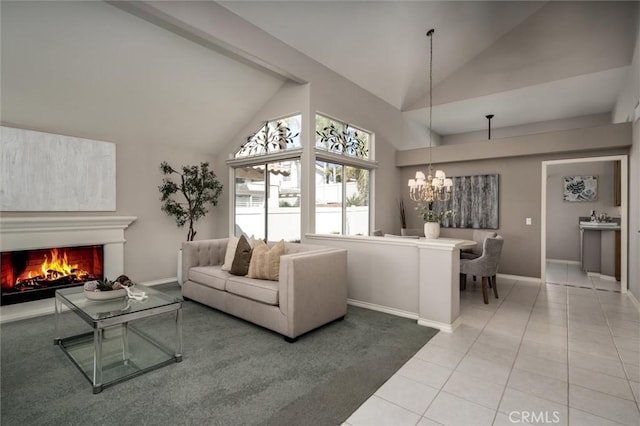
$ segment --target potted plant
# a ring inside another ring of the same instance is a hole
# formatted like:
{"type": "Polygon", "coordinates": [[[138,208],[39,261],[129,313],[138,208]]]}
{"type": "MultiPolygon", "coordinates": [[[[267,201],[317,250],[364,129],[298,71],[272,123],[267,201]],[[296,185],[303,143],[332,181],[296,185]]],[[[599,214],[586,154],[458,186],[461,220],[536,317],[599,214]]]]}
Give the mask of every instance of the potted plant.
{"type": "Polygon", "coordinates": [[[182,227],[189,221],[189,228],[186,241],[192,241],[197,233],[194,228],[194,223],[208,212],[206,205],[210,203],[215,207],[223,187],[206,161],[197,166],[182,166],[182,172],[177,171],[166,162],[161,162],[160,169],[164,176],[162,183],[158,188],[161,194],[162,205],[161,210],[174,217],[178,227],[182,227]],[[171,179],[172,175],[178,175],[181,183],[176,183],[171,179]],[[183,199],[179,201],[174,198],[177,193],[181,194],[183,199]]]}
{"type": "Polygon", "coordinates": [[[415,208],[419,212],[419,216],[424,220],[424,230],[425,238],[430,239],[437,239],[440,234],[440,222],[446,217],[453,216],[454,212],[453,210],[437,210],[433,208],[433,202],[421,203],[415,208]]]}
{"type": "MultiPolygon", "coordinates": [[[[161,184],[158,188],[161,194],[162,211],[175,218],[177,226],[181,228],[188,222],[189,226],[187,237],[187,241],[192,241],[197,233],[193,224],[208,213],[207,207],[208,203],[216,206],[223,186],[216,177],[208,162],[204,162],[197,166],[182,166],[181,171],[175,169],[165,161],[160,164],[160,170],[164,176],[161,184]],[[172,179],[174,175],[179,177],[179,182],[175,183],[172,179]]],[[[178,281],[180,285],[182,280],[181,273],[181,250],[179,250],[178,261],[178,281]]]]}

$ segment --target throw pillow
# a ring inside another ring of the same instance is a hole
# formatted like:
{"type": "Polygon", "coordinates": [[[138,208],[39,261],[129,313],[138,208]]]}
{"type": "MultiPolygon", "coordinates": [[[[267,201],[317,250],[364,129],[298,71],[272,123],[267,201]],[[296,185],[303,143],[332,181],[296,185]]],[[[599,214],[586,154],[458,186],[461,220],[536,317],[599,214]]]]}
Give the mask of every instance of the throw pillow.
{"type": "Polygon", "coordinates": [[[280,257],[284,254],[285,248],[284,240],[281,240],[270,249],[268,247],[262,240],[257,240],[253,250],[249,267],[248,277],[253,278],[271,280],[275,281],[279,280],[280,257]]]}
{"type": "MultiPolygon", "coordinates": [[[[221,265],[221,270],[230,271],[235,255],[239,238],[235,237],[230,237],[226,249],[224,262],[222,266],[221,265]]],[[[255,243],[255,239],[253,235],[247,239],[250,246],[253,247],[255,243]]]]}
{"type": "Polygon", "coordinates": [[[236,249],[235,255],[232,264],[231,268],[229,272],[234,275],[242,276],[247,275],[252,255],[252,250],[251,246],[248,241],[243,234],[239,239],[236,249]]]}
{"type": "Polygon", "coordinates": [[[220,269],[228,272],[231,268],[235,254],[239,238],[235,237],[230,237],[228,241],[227,247],[226,249],[224,262],[220,269]]]}

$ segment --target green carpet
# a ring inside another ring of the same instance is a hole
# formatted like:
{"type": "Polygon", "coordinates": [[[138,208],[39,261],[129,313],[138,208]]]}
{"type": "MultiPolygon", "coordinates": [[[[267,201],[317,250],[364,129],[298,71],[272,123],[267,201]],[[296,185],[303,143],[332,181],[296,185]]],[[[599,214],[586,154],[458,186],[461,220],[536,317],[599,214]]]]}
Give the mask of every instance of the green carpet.
{"type": "MultiPolygon", "coordinates": [[[[182,362],[167,366],[105,389],[102,393],[93,396],[90,384],[58,347],[53,345],[54,325],[52,315],[3,324],[1,328],[1,397],[0,420],[3,426],[23,425],[245,425],[258,424],[281,425],[339,425],[438,331],[417,325],[415,321],[351,306],[344,321],[335,322],[303,336],[294,344],[287,343],[277,334],[193,302],[185,302],[183,309],[184,358],[182,362]]],[[[161,319],[146,319],[139,327],[170,338],[172,330],[171,316],[161,319]]],[[[167,285],[155,288],[177,294],[178,285],[167,285]]],[[[64,323],[85,327],[69,313],[64,323]]]]}

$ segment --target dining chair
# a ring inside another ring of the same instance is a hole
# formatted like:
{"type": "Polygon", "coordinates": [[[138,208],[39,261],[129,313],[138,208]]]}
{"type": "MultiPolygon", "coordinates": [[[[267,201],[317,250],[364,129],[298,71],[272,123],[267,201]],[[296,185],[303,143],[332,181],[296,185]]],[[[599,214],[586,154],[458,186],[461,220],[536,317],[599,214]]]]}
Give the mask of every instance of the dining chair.
{"type": "Polygon", "coordinates": [[[460,255],[460,259],[472,259],[479,258],[481,255],[482,257],[484,240],[490,237],[494,237],[498,234],[494,231],[490,231],[480,230],[475,229],[473,232],[472,240],[478,243],[473,248],[461,250],[460,255]]]}
{"type": "Polygon", "coordinates": [[[482,290],[484,303],[488,305],[488,286],[491,285],[496,299],[499,297],[497,289],[496,276],[504,240],[501,236],[490,237],[485,238],[483,245],[483,251],[480,257],[473,259],[460,259],[460,290],[466,290],[466,279],[468,274],[482,277],[482,290]]]}

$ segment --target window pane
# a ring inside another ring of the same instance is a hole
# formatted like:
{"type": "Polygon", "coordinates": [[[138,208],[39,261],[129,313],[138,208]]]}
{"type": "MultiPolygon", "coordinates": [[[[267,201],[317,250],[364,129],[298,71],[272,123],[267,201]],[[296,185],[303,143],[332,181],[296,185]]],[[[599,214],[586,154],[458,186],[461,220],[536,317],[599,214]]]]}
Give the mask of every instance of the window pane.
{"type": "Polygon", "coordinates": [[[343,166],[341,165],[318,161],[316,164],[315,176],[316,182],[316,213],[316,233],[325,234],[342,234],[342,208],[343,204],[342,189],[342,176],[343,166]]]}
{"type": "Polygon", "coordinates": [[[353,127],[347,124],[318,114],[316,117],[316,148],[363,159],[369,159],[370,138],[370,134],[362,130],[353,127]]]}
{"type": "Polygon", "coordinates": [[[269,191],[268,214],[268,239],[272,241],[278,241],[283,238],[286,241],[299,241],[301,237],[301,215],[300,211],[301,181],[301,169],[299,160],[288,160],[275,163],[269,163],[268,167],[269,171],[269,191]]]}
{"type": "Polygon", "coordinates": [[[349,166],[345,166],[346,180],[346,197],[345,201],[346,207],[346,235],[369,235],[369,171],[365,169],[357,168],[349,166]]]}
{"type": "Polygon", "coordinates": [[[257,238],[265,238],[265,189],[264,166],[248,166],[235,169],[235,235],[240,236],[243,232],[247,235],[257,238]]]}
{"type": "Polygon", "coordinates": [[[276,120],[268,121],[253,135],[249,137],[247,141],[235,154],[235,159],[268,154],[288,149],[301,148],[300,132],[301,128],[301,114],[276,120]]]}

